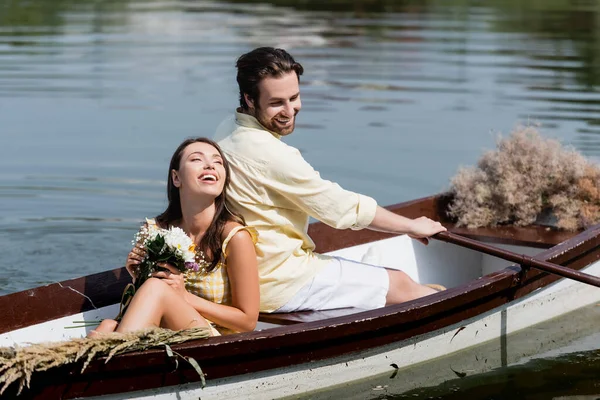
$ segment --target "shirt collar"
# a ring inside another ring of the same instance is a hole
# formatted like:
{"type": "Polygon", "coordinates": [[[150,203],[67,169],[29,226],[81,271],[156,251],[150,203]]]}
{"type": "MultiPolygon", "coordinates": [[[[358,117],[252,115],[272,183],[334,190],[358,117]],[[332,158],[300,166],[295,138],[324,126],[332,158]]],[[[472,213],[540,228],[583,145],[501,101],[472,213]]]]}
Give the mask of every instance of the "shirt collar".
{"type": "Polygon", "coordinates": [[[236,123],[239,125],[244,127],[258,129],[266,131],[273,135],[277,139],[281,139],[281,135],[278,134],[267,129],[262,125],[259,122],[256,118],[248,114],[241,112],[241,108],[237,108],[235,115],[236,123]]]}

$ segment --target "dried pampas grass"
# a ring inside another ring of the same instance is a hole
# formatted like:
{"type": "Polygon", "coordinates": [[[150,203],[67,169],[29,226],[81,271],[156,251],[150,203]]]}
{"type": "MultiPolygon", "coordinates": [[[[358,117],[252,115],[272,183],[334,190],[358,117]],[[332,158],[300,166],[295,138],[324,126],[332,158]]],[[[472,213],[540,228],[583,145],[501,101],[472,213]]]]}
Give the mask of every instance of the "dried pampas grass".
{"type": "MultiPolygon", "coordinates": [[[[164,346],[168,355],[174,357],[174,353],[169,345],[191,340],[210,337],[210,331],[206,326],[178,331],[174,331],[158,328],[152,328],[124,334],[118,333],[105,333],[93,338],[81,338],[63,342],[33,344],[25,347],[8,347],[0,348],[0,382],[3,386],[0,391],[0,396],[12,382],[18,381],[19,385],[18,394],[25,387],[30,387],[31,378],[33,373],[68,364],[83,361],[82,373],[93,359],[105,356],[107,362],[116,355],[128,352],[145,350],[154,347],[164,346]]],[[[197,363],[192,358],[185,358],[196,370],[203,379],[202,373],[197,363]]]]}
{"type": "Polygon", "coordinates": [[[501,224],[511,224],[522,226],[534,223],[543,211],[551,210],[557,220],[556,227],[567,230],[575,230],[585,228],[600,221],[600,168],[572,149],[565,148],[556,140],[543,138],[535,127],[518,127],[508,138],[500,138],[497,143],[497,150],[485,153],[479,161],[477,167],[462,168],[451,181],[451,190],[453,197],[448,213],[452,218],[456,219],[459,226],[475,227],[491,227],[501,224]]]}

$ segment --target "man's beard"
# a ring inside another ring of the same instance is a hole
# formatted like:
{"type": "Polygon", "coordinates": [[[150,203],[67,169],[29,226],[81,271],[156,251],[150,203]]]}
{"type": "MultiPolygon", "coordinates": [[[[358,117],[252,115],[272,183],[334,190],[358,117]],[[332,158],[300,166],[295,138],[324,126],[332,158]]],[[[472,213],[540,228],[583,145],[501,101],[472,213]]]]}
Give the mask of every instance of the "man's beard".
{"type": "Polygon", "coordinates": [[[294,131],[295,127],[295,120],[297,112],[291,118],[291,124],[281,127],[279,123],[275,121],[276,116],[272,118],[265,117],[261,112],[261,110],[257,108],[255,111],[255,117],[260,124],[268,130],[272,132],[276,133],[282,136],[290,134],[294,131]]]}

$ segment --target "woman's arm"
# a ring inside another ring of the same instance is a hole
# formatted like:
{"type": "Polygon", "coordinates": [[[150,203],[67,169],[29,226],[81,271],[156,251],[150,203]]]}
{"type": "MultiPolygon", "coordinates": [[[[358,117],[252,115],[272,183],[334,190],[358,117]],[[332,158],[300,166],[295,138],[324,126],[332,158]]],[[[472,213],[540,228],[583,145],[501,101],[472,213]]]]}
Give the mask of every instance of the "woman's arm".
{"type": "Polygon", "coordinates": [[[186,291],[185,298],[201,315],[219,325],[237,331],[252,331],[256,326],[259,310],[259,289],[257,259],[254,244],[250,235],[246,230],[240,230],[230,240],[226,250],[226,265],[232,296],[232,306],[218,304],[208,301],[186,291]]]}

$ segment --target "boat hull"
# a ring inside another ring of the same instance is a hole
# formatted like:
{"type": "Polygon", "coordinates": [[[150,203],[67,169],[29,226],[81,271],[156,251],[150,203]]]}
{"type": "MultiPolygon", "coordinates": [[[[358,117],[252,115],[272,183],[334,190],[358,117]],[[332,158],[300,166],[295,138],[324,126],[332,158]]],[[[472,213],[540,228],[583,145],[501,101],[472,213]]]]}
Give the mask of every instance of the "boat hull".
{"type": "MultiPolygon", "coordinates": [[[[234,398],[257,399],[294,397],[305,395],[313,399],[324,389],[337,388],[378,377],[384,377],[383,382],[393,376],[404,382],[395,386],[394,394],[426,385],[434,385],[464,374],[482,373],[497,368],[513,364],[533,355],[564,345],[585,334],[589,334],[599,325],[589,318],[583,321],[579,318],[577,324],[565,330],[564,323],[554,322],[561,326],[551,333],[543,324],[600,301],[600,290],[588,285],[563,280],[546,289],[532,293],[519,300],[444,328],[385,345],[328,359],[207,382],[207,386],[202,389],[198,383],[132,393],[116,394],[102,399],[169,399],[175,397],[183,399],[213,399],[234,398]],[[443,360],[464,352],[466,360],[450,362],[443,360]],[[428,375],[416,375],[411,369],[428,370],[428,375]],[[542,332],[542,336],[532,340],[529,335],[542,332]],[[433,366],[433,362],[444,364],[443,368],[433,366]],[[435,375],[430,374],[437,369],[435,375]]],[[[600,276],[600,262],[585,269],[585,272],[600,276]]],[[[357,394],[357,399],[362,398],[369,386],[376,389],[385,386],[369,383],[357,394]]],[[[594,317],[600,317],[600,310],[594,310],[594,317]]],[[[348,391],[343,398],[350,398],[348,391]]]]}

